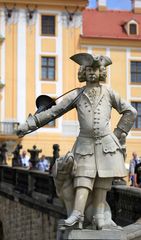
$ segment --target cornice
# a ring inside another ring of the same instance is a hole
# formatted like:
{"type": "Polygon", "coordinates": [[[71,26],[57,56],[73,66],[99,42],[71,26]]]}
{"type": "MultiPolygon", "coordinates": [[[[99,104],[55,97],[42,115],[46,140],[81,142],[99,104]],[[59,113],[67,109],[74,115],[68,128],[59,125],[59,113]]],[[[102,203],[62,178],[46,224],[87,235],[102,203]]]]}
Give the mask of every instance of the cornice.
{"type": "Polygon", "coordinates": [[[94,45],[109,46],[113,46],[130,47],[141,47],[141,40],[139,39],[118,39],[106,38],[102,37],[104,38],[92,37],[82,37],[80,34],[80,40],[79,38],[80,45],[94,45]]]}
{"type": "Polygon", "coordinates": [[[34,5],[32,4],[37,5],[56,6],[67,6],[74,7],[79,6],[81,8],[85,8],[88,4],[88,0],[70,0],[72,1],[68,0],[3,0],[5,1],[0,1],[0,4],[25,4],[26,6],[26,4],[30,5],[28,4],[34,5]]]}

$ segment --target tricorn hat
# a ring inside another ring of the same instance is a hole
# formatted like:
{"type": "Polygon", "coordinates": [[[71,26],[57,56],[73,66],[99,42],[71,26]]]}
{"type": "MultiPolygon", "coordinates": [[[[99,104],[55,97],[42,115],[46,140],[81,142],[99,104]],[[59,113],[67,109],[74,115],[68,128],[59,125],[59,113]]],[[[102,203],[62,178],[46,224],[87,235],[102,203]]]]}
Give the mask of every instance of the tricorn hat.
{"type": "Polygon", "coordinates": [[[42,112],[40,111],[44,111],[50,108],[54,105],[56,105],[55,101],[50,97],[47,95],[41,95],[37,97],[36,101],[36,105],[37,109],[36,114],[42,112]]]}
{"type": "Polygon", "coordinates": [[[105,66],[105,67],[111,64],[112,64],[112,62],[110,58],[106,56],[101,55],[97,56],[92,56],[91,54],[85,53],[80,53],[76,54],[70,57],[70,59],[79,64],[80,65],[82,65],[86,67],[89,66],[94,67],[105,66]]]}

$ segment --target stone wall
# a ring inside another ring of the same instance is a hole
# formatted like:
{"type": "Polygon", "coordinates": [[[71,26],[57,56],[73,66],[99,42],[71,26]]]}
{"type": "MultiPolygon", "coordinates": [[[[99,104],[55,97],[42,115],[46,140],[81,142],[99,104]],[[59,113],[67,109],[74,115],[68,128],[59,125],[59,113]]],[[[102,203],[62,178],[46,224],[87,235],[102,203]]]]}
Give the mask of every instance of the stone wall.
{"type": "MultiPolygon", "coordinates": [[[[2,240],[55,240],[56,238],[56,234],[57,218],[52,216],[48,213],[44,213],[36,209],[31,208],[27,206],[23,205],[17,201],[17,202],[4,197],[5,196],[0,196],[0,221],[2,225],[1,231],[3,228],[3,238],[1,235],[0,238],[2,240]]],[[[1,233],[2,235],[2,230],[1,233]]]]}

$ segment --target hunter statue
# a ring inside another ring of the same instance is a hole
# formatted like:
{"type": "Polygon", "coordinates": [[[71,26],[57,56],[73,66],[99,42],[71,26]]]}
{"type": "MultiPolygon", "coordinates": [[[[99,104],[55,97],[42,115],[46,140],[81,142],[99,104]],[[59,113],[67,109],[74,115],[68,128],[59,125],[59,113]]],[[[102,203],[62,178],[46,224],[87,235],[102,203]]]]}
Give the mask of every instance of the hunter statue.
{"type": "Polygon", "coordinates": [[[53,167],[54,178],[58,194],[64,201],[67,209],[68,219],[62,220],[61,225],[68,228],[71,227],[76,227],[83,228],[85,222],[89,222],[96,226],[96,229],[105,229],[107,226],[112,227],[116,227],[116,226],[111,217],[110,209],[106,201],[106,197],[107,191],[111,188],[113,177],[124,177],[127,175],[124,163],[125,153],[125,145],[126,137],[133,125],[137,114],[136,110],[127,102],[121,98],[118,94],[105,84],[106,76],[106,67],[113,63],[110,58],[106,56],[93,56],[87,53],[80,53],[72,56],[70,59],[80,65],[78,73],[78,78],[80,82],[87,82],[84,87],[75,89],[67,93],[59,103],[53,105],[48,109],[32,115],[30,114],[25,124],[21,124],[19,127],[18,134],[22,136],[43,126],[49,122],[61,116],[72,109],[75,108],[77,112],[80,127],[80,131],[72,149],[67,153],[65,157],[58,159],[53,167]],[[121,117],[113,133],[110,128],[110,122],[112,107],[121,115],[121,117]]]}

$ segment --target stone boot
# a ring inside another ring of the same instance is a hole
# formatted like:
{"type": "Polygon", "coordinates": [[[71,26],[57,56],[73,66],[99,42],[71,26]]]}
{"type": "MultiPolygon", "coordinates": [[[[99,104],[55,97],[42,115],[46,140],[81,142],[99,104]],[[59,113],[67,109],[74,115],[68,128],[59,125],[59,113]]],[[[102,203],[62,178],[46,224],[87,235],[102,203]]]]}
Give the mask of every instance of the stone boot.
{"type": "Polygon", "coordinates": [[[82,229],[83,227],[84,216],[82,216],[81,212],[77,210],[73,210],[71,214],[67,219],[62,221],[60,225],[68,227],[70,227],[74,226],[79,229],[82,229]]]}

